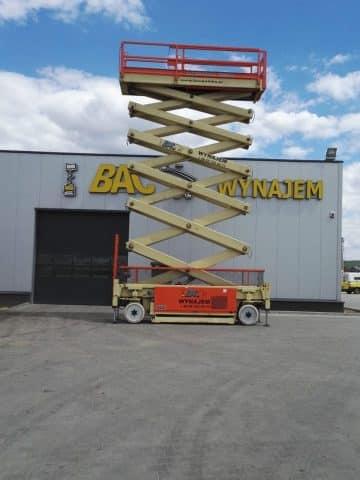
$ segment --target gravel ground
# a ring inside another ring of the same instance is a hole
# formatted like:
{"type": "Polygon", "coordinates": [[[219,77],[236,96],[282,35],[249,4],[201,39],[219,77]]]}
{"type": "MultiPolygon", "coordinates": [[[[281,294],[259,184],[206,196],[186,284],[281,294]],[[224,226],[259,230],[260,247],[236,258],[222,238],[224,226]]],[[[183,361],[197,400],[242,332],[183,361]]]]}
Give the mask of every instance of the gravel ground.
{"type": "Polygon", "coordinates": [[[35,479],[208,480],[216,479],[359,480],[360,474],[360,315],[290,314],[271,314],[271,328],[230,326],[125,324],[111,325],[109,311],[79,309],[72,315],[71,308],[64,309],[64,313],[29,306],[0,312],[0,480],[35,479]]]}

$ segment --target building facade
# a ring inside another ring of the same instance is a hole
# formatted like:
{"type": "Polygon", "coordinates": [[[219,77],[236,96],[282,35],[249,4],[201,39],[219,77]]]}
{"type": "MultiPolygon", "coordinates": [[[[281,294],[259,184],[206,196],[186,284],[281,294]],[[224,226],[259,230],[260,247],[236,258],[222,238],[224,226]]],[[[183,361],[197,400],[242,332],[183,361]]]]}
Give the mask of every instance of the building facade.
{"type": "MultiPolygon", "coordinates": [[[[111,271],[114,233],[120,233],[120,250],[123,263],[149,265],[149,259],[127,255],[124,244],[127,240],[161,228],[162,224],[128,211],[125,204],[130,196],[149,195],[161,187],[130,174],[126,166],[128,162],[145,159],[139,156],[0,151],[0,296],[13,296],[40,303],[111,304],[111,271]]],[[[236,180],[214,187],[220,192],[241,198],[248,202],[251,208],[250,215],[235,217],[212,227],[217,230],[243,240],[251,246],[252,253],[223,264],[224,267],[252,268],[265,268],[265,280],[270,281],[274,308],[300,308],[318,310],[342,310],[340,291],[341,269],[342,162],[254,159],[238,159],[253,169],[253,178],[236,180]]],[[[208,242],[188,236],[181,236],[157,245],[165,252],[188,261],[214,253],[219,250],[208,242]]],[[[215,207],[195,198],[180,197],[158,205],[187,218],[197,217],[212,211],[215,207]]],[[[199,166],[186,163],[178,170],[194,179],[203,178],[204,174],[199,166]]]]}

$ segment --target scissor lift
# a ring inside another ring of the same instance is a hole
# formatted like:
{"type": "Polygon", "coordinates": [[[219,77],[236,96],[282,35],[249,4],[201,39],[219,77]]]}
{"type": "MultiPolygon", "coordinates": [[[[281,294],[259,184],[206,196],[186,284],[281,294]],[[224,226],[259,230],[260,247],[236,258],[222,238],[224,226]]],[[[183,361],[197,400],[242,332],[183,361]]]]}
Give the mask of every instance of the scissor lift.
{"type": "Polygon", "coordinates": [[[266,52],[258,49],[135,42],[123,42],[121,46],[120,65],[120,86],[123,94],[151,97],[157,101],[149,104],[129,103],[129,115],[165,125],[145,131],[129,129],[128,141],[161,152],[162,156],[128,164],[129,171],[164,186],[163,190],[140,199],[130,198],[127,204],[129,210],[164,223],[168,227],[139,238],[129,240],[126,245],[128,251],[140,255],[161,266],[151,278],[129,281],[127,276],[114,274],[113,297],[114,321],[118,319],[120,305],[124,307],[124,316],[128,322],[139,323],[147,313],[153,322],[174,322],[237,323],[257,323],[259,316],[258,308],[265,308],[266,315],[270,307],[270,288],[267,283],[241,284],[234,277],[230,280],[219,274],[220,270],[211,267],[240,255],[249,254],[250,248],[246,243],[210,228],[211,225],[239,215],[249,214],[249,205],[241,200],[217,192],[213,187],[222,182],[249,177],[252,172],[248,166],[216,155],[237,148],[248,149],[252,141],[251,137],[218,126],[234,122],[249,123],[253,117],[253,111],[224,101],[258,101],[266,87],[266,52]],[[218,253],[188,262],[165,253],[153,247],[156,243],[171,239],[185,233],[190,234],[222,247],[218,253]],[[160,208],[156,204],[182,195],[194,196],[220,208],[200,218],[186,218],[160,208]],[[172,175],[169,165],[185,162],[192,162],[218,172],[206,178],[192,181],[172,175]],[[204,146],[190,147],[170,140],[166,137],[186,132],[216,141],[204,146]],[[178,113],[178,109],[189,108],[208,115],[204,118],[195,120],[178,113]]]}

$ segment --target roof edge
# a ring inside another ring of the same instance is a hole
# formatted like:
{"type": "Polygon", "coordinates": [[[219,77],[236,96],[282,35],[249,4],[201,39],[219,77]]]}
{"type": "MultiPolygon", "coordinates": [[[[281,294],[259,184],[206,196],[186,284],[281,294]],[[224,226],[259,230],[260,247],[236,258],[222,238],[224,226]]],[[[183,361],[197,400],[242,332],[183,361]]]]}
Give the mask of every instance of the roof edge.
{"type": "MultiPolygon", "coordinates": [[[[73,152],[48,151],[28,150],[22,150],[0,149],[0,153],[27,154],[52,155],[86,156],[105,157],[122,157],[120,158],[129,157],[150,158],[154,158],[160,155],[140,154],[123,154],[115,153],[73,152]]],[[[290,162],[317,163],[332,164],[341,163],[345,163],[341,160],[327,161],[326,160],[312,159],[308,160],[304,159],[298,159],[294,158],[290,159],[277,158],[251,157],[226,157],[232,160],[239,161],[263,161],[286,162],[290,162]]]]}

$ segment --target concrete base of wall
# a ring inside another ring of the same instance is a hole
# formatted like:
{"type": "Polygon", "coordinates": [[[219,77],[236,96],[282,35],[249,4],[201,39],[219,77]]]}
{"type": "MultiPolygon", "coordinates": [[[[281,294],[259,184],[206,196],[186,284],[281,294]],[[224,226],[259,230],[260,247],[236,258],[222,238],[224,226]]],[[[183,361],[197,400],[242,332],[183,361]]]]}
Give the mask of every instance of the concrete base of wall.
{"type": "MultiPolygon", "coordinates": [[[[344,312],[344,302],[340,301],[303,300],[279,299],[271,300],[271,309],[279,311],[302,311],[325,312],[344,312]]],[[[12,306],[31,301],[31,292],[0,292],[0,307],[12,306]]],[[[109,309],[111,306],[109,303],[109,309]]]]}
{"type": "Polygon", "coordinates": [[[344,302],[340,301],[332,301],[310,300],[303,300],[279,299],[271,300],[271,309],[281,311],[302,311],[325,312],[344,312],[344,302]]]}
{"type": "Polygon", "coordinates": [[[8,307],[16,305],[27,302],[30,302],[31,297],[31,293],[29,292],[0,292],[0,307],[8,307]]]}

